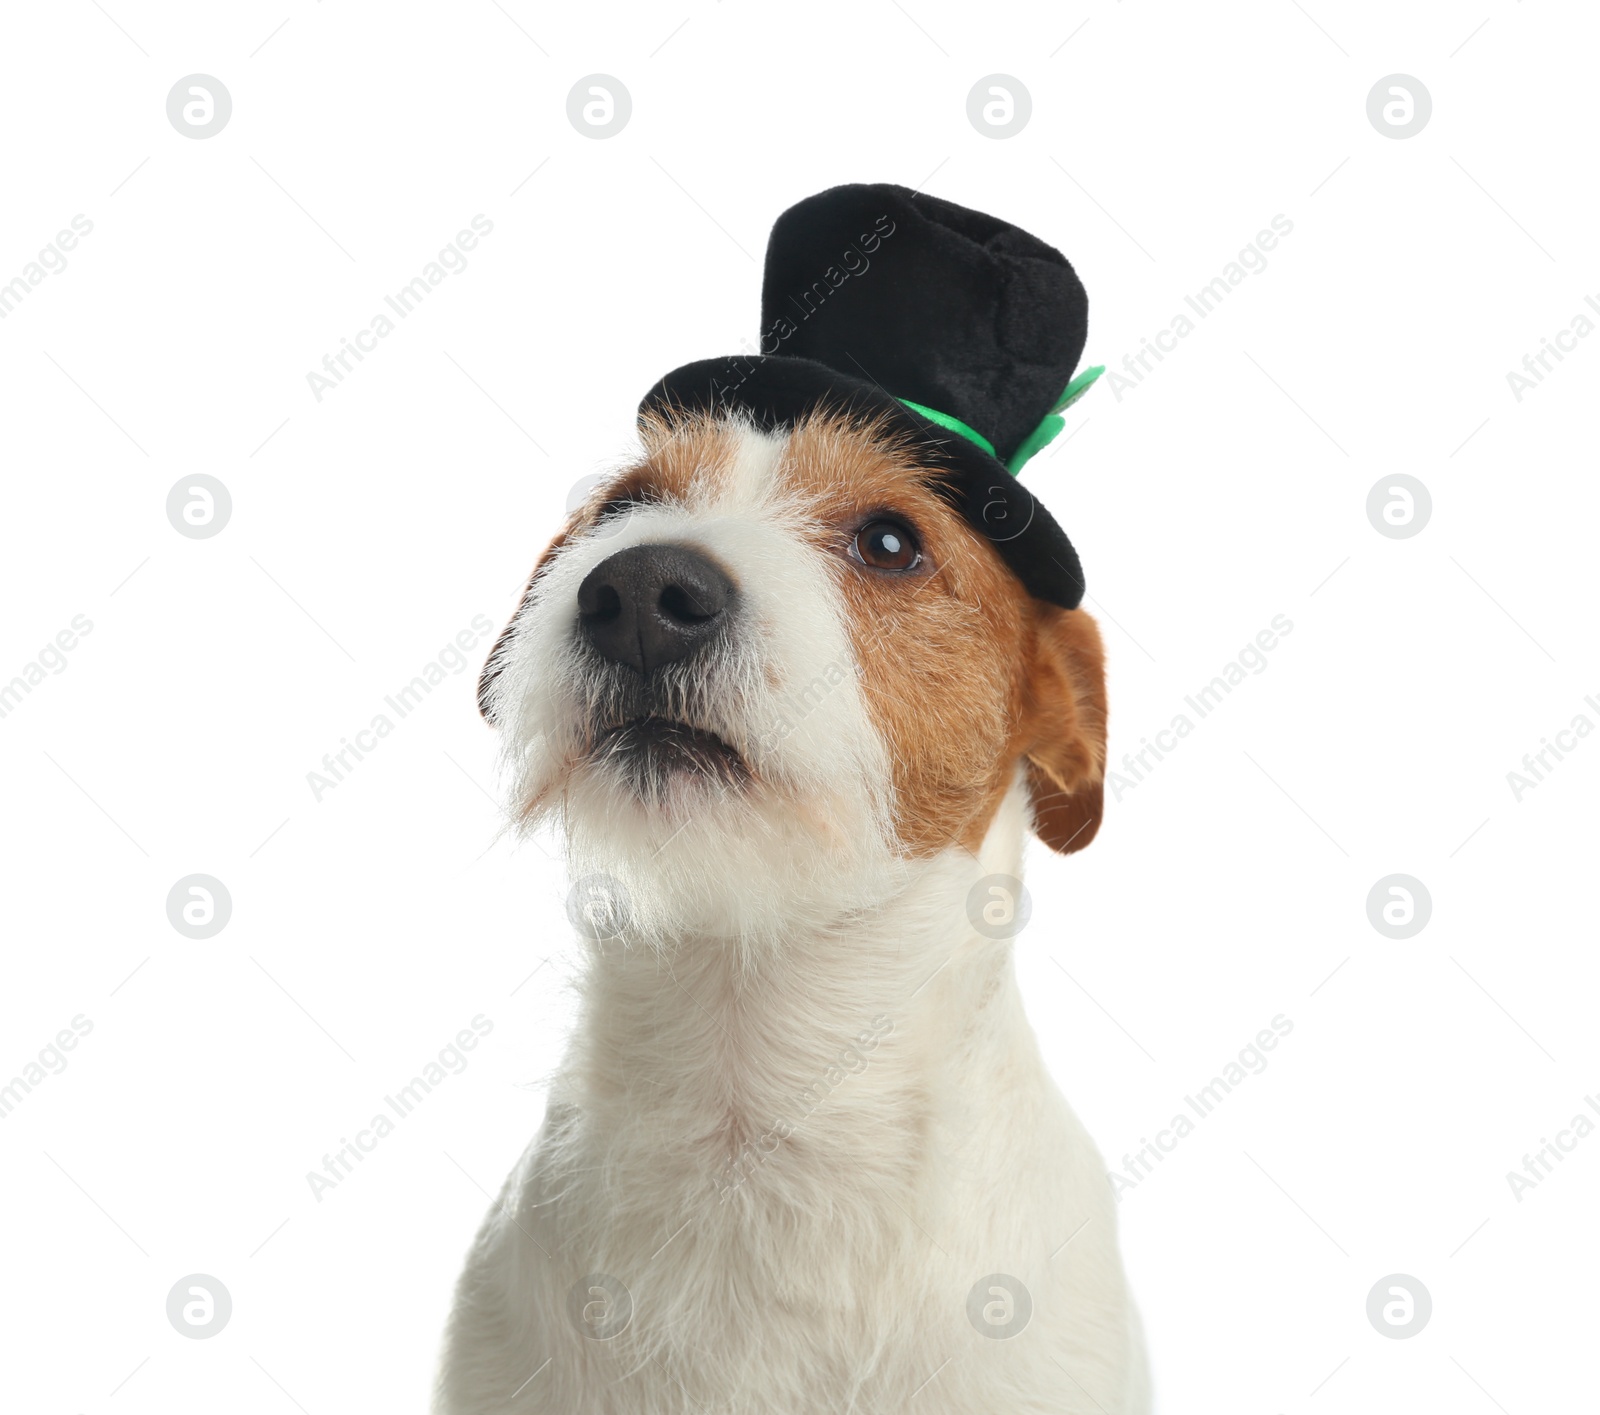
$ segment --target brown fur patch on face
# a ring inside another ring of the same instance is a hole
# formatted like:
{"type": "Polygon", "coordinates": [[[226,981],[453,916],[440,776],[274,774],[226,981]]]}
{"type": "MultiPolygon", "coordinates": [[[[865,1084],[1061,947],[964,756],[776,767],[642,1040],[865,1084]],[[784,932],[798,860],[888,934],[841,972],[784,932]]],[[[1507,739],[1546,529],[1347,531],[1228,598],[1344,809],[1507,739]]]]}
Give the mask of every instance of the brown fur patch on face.
{"type": "Polygon", "coordinates": [[[930,485],[934,473],[912,448],[874,428],[822,417],[795,429],[779,474],[814,513],[819,540],[838,557],[840,582],[868,709],[891,751],[898,837],[909,855],[928,855],[955,844],[976,852],[1021,760],[1027,760],[1040,836],[1055,849],[1081,849],[1098,823],[1105,726],[1103,663],[1098,631],[1083,611],[1065,611],[1032,599],[994,550],[930,485]],[[905,522],[919,538],[924,564],[904,574],[870,570],[847,558],[857,529],[880,512],[905,522]]]}
{"type": "Polygon", "coordinates": [[[675,501],[689,506],[715,498],[725,487],[738,445],[738,430],[728,422],[699,413],[669,420],[659,414],[645,414],[639,428],[644,457],[604,490],[611,500],[675,501]]]}

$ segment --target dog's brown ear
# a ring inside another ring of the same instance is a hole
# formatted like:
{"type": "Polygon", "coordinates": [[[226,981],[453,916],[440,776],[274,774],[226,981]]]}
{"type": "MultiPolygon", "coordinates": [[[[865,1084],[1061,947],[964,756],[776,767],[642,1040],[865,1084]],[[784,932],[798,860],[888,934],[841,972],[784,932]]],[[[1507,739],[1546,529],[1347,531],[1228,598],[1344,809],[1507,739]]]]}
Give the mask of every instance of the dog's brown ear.
{"type": "Polygon", "coordinates": [[[1107,714],[1103,646],[1095,621],[1081,610],[1068,611],[1035,600],[1037,618],[1035,647],[1024,720],[1028,730],[1024,748],[1036,833],[1053,850],[1067,854],[1082,849],[1094,838],[1102,817],[1107,714]]]}
{"type": "Polygon", "coordinates": [[[565,543],[572,530],[571,522],[556,536],[540,556],[519,599],[517,608],[498,637],[483,667],[478,684],[477,699],[481,715],[492,725],[497,725],[491,710],[491,690],[503,667],[504,659],[514,636],[514,626],[536,582],[555,554],[565,543]]]}

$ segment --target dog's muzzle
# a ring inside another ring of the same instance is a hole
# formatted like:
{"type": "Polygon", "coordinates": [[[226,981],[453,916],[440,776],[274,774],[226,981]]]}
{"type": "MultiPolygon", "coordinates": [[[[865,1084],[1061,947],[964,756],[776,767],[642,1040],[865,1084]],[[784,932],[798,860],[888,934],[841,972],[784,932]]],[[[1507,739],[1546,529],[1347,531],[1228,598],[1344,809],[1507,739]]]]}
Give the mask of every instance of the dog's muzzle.
{"type": "Polygon", "coordinates": [[[648,544],[621,550],[594,567],[578,588],[576,634],[598,661],[590,687],[596,712],[589,722],[588,758],[622,775],[639,797],[660,800],[669,781],[686,775],[732,788],[749,781],[749,766],[737,750],[705,724],[706,695],[718,678],[709,659],[732,633],[737,594],[730,577],[706,554],[684,545],[648,544]]]}
{"type": "Polygon", "coordinates": [[[603,659],[628,667],[645,678],[662,666],[687,660],[718,638],[735,599],[734,584],[708,556],[682,545],[653,544],[630,547],[607,558],[591,571],[578,589],[579,633],[603,659]]]}

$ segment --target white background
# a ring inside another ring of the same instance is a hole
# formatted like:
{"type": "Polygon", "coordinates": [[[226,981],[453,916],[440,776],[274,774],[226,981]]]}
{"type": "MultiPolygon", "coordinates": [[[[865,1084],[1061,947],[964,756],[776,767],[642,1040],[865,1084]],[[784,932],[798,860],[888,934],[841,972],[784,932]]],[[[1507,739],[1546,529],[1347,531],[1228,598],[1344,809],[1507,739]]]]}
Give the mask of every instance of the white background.
{"type": "Polygon", "coordinates": [[[1281,212],[1293,234],[1133,391],[1096,387],[1027,477],[1080,547],[1110,651],[1113,760],[1164,725],[1277,614],[1294,624],[1268,662],[1120,801],[1087,853],[1034,859],[1018,968],[1054,1071],[1115,1168],[1280,1012],[1293,1034],[1121,1204],[1126,1259],[1146,1318],[1162,1409],[1171,1412],[1566,1411],[1592,1407],[1599,1135],[1518,1202],[1505,1176],[1600,1093],[1592,868],[1600,739],[1588,738],[1518,802],[1506,774],[1600,693],[1593,615],[1595,338],[1517,402],[1505,376],[1600,294],[1594,173],[1596,17],[1575,5],[1183,4],[685,3],[681,6],[195,4],[89,3],[7,9],[0,282],[13,278],[80,212],[95,229],[0,325],[6,489],[0,680],[9,680],[80,613],[94,628],[0,725],[5,896],[0,1074],[12,1076],[79,1013],[94,1030],[2,1123],[4,1408],[41,1414],[420,1410],[464,1247],[537,1120],[570,1015],[563,870],[542,848],[498,842],[492,738],[472,704],[486,642],[337,787],[316,801],[305,777],[479,614],[500,626],[577,480],[627,455],[636,398],[665,369],[754,339],[765,231],[785,205],[839,181],[898,181],[1006,217],[1063,248],[1091,290],[1090,359],[1117,367],[1281,212]],[[494,1023],[486,1043],[339,1187],[315,1201],[305,1177],[478,1013],[494,1023]],[[321,403],[305,378],[480,212],[493,234],[321,403]],[[202,471],[230,488],[233,518],[212,540],[180,537],[164,514],[169,487],[202,471]],[[185,1340],[164,1315],[171,1285],[198,1272],[228,1287],[233,1319],[213,1340],[185,1340]],[[224,932],[195,942],[168,924],[167,891],[192,872],[222,879],[234,904],[224,932]],[[1365,516],[1369,488],[1402,471],[1430,488],[1433,518],[1413,539],[1380,536],[1365,516]],[[167,91],[194,72],[220,78],[234,103],[226,129],[197,142],[168,123],[167,91]],[[1433,1319],[1410,1340],[1380,1336],[1365,1316],[1370,1287],[1397,1272],[1429,1289],[1433,1319]],[[567,92],[588,74],[615,75],[633,97],[629,125],[600,142],[568,123],[567,92]],[[1420,78],[1434,101],[1426,129],[1397,141],[1368,122],[1367,92],[1395,72],[1420,78]],[[1432,920],[1403,942],[1368,924],[1368,889],[1397,871],[1426,883],[1432,920]],[[966,94],[996,72],[1030,90],[1032,121],[1005,141],[975,131],[966,94]]]}

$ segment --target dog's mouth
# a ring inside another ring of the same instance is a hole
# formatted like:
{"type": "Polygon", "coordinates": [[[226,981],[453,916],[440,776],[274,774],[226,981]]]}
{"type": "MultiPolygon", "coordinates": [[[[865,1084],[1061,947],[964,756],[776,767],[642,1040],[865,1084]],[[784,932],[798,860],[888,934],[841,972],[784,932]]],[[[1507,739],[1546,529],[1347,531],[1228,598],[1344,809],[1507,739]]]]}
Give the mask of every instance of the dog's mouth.
{"type": "Polygon", "coordinates": [[[658,798],[674,778],[691,777],[728,788],[743,786],[752,776],[745,759],[733,746],[712,732],[672,718],[649,714],[604,727],[596,733],[587,754],[592,762],[622,771],[638,794],[648,799],[658,798]]]}

